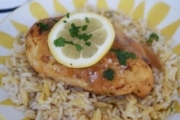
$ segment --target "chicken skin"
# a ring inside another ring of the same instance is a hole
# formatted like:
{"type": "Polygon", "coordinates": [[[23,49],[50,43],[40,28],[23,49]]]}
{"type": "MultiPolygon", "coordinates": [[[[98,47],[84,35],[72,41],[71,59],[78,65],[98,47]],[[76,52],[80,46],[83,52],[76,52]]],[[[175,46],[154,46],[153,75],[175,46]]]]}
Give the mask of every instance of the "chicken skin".
{"type": "Polygon", "coordinates": [[[55,18],[49,18],[40,20],[33,25],[28,32],[26,36],[26,55],[30,64],[34,70],[42,76],[51,78],[58,81],[62,81],[66,84],[72,86],[76,86],[82,88],[87,91],[98,94],[108,95],[112,95],[116,96],[128,94],[133,93],[138,96],[143,97],[148,94],[151,90],[153,85],[154,79],[152,71],[150,67],[147,59],[145,53],[141,51],[141,54],[139,49],[134,48],[133,49],[134,45],[129,38],[124,35],[117,35],[121,32],[116,31],[116,36],[112,45],[112,49],[120,49],[132,52],[136,55],[136,59],[127,59],[127,65],[121,65],[118,60],[116,55],[114,51],[109,50],[109,52],[97,63],[89,67],[83,68],[70,68],[63,65],[55,60],[50,51],[48,47],[48,43],[47,41],[49,32],[56,22],[54,22],[62,18],[59,17],[55,18]],[[108,70],[109,69],[114,70],[113,80],[108,80],[104,75],[104,71],[108,70]],[[43,30],[39,27],[39,23],[48,24],[49,29],[43,30]],[[129,43],[128,45],[128,40],[130,40],[129,43]]]}

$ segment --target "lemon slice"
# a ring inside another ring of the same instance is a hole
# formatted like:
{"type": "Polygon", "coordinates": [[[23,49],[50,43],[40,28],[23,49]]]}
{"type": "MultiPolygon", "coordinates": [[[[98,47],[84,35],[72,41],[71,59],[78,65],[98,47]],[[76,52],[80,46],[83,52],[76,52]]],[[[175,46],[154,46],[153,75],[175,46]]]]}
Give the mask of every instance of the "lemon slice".
{"type": "Polygon", "coordinates": [[[69,13],[65,16],[58,22],[57,22],[51,30],[48,36],[48,45],[51,52],[55,59],[60,63],[66,66],[73,68],[79,68],[88,67],[93,65],[99,61],[109,50],[114,40],[115,34],[113,27],[109,20],[103,16],[92,12],[78,12],[80,13],[75,13],[69,14],[69,13]]]}

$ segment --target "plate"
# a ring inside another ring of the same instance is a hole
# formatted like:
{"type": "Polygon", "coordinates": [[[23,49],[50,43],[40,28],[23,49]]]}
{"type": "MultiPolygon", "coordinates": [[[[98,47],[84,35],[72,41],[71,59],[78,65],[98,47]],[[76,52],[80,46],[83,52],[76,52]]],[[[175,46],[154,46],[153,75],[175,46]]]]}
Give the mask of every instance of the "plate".
{"type": "MultiPolygon", "coordinates": [[[[28,3],[24,5],[17,9],[2,21],[0,25],[0,64],[1,62],[0,68],[2,69],[5,62],[6,58],[9,54],[9,50],[12,46],[14,38],[21,32],[27,32],[30,27],[31,27],[33,23],[40,19],[49,17],[56,16],[70,12],[83,7],[88,4],[89,5],[95,6],[99,8],[109,8],[115,10],[121,10],[132,17],[134,20],[140,19],[144,19],[148,21],[148,23],[151,27],[155,27],[161,31],[163,35],[167,37],[172,38],[174,41],[172,45],[172,49],[180,56],[180,39],[179,41],[180,35],[180,12],[175,9],[167,4],[161,1],[153,0],[128,0],[130,1],[124,0],[110,0],[45,0],[47,1],[41,0],[33,0],[28,3]]],[[[16,110],[10,105],[5,106],[0,104],[0,120],[20,120],[25,119],[23,113],[16,110]]],[[[7,99],[9,97],[4,90],[0,89],[0,100],[1,102],[7,99]]],[[[168,119],[174,120],[178,120],[179,115],[177,114],[168,119]]],[[[1,73],[0,77],[2,77],[1,73]]]]}
{"type": "Polygon", "coordinates": [[[0,21],[5,17],[11,12],[17,8],[18,7],[24,4],[25,2],[26,4],[28,0],[20,0],[16,1],[10,0],[3,1],[5,0],[0,0],[0,21]]]}

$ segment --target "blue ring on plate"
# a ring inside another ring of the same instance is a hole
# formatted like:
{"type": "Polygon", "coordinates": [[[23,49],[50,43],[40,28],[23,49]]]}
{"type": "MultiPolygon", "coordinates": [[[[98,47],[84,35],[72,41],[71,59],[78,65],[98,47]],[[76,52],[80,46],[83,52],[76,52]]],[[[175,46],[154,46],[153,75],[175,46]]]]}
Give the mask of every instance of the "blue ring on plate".
{"type": "Polygon", "coordinates": [[[16,7],[4,9],[0,9],[0,13],[10,12],[18,8],[19,6],[16,7]]]}

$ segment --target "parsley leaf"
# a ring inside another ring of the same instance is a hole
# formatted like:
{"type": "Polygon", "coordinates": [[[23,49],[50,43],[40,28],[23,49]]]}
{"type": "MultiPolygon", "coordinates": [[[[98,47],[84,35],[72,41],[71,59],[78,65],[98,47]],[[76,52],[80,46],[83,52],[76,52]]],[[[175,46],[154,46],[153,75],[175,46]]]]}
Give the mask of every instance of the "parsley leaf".
{"type": "Polygon", "coordinates": [[[81,51],[83,48],[81,45],[77,44],[75,44],[75,46],[77,50],[77,51],[81,51]]]}
{"type": "Polygon", "coordinates": [[[158,41],[159,38],[157,34],[155,33],[151,33],[149,39],[147,41],[148,44],[153,44],[151,43],[155,40],[156,41],[158,41]]]}
{"type": "Polygon", "coordinates": [[[57,47],[62,47],[66,45],[64,44],[69,44],[74,45],[74,43],[72,41],[68,41],[63,38],[64,37],[60,37],[55,40],[54,41],[54,45],[57,47]]]}
{"type": "Polygon", "coordinates": [[[86,23],[89,23],[90,22],[88,18],[86,17],[85,16],[86,23]]]}
{"type": "Polygon", "coordinates": [[[85,31],[87,29],[87,25],[83,25],[85,26],[82,26],[82,31],[85,31]]]}
{"type": "Polygon", "coordinates": [[[55,40],[54,41],[54,45],[57,47],[61,47],[65,45],[65,39],[61,37],[60,37],[55,40]]]}
{"type": "Polygon", "coordinates": [[[91,42],[90,41],[86,41],[85,44],[85,45],[90,46],[91,44],[91,42]]]}
{"type": "Polygon", "coordinates": [[[40,30],[45,30],[43,31],[49,30],[49,25],[47,23],[41,22],[36,24],[38,25],[36,26],[40,27],[40,30]]]}
{"type": "Polygon", "coordinates": [[[70,17],[70,13],[67,13],[66,16],[68,19],[70,17]]]}
{"type": "Polygon", "coordinates": [[[84,39],[86,41],[90,39],[92,35],[93,34],[91,34],[87,35],[84,39]]]}
{"type": "Polygon", "coordinates": [[[118,60],[121,65],[126,65],[127,58],[128,59],[136,59],[136,55],[133,53],[125,51],[119,49],[117,50],[113,50],[111,51],[115,52],[116,56],[118,60]]]}
{"type": "Polygon", "coordinates": [[[92,34],[88,34],[90,35],[84,33],[79,35],[78,34],[78,38],[81,40],[82,39],[85,41],[89,40],[91,38],[92,34]]]}
{"type": "Polygon", "coordinates": [[[124,52],[123,52],[119,50],[115,52],[116,55],[120,64],[125,65],[126,65],[126,58],[124,52]]]}
{"type": "Polygon", "coordinates": [[[65,41],[66,44],[70,44],[73,45],[75,44],[71,41],[65,41]]]}
{"type": "Polygon", "coordinates": [[[110,69],[105,70],[103,73],[104,78],[109,79],[107,80],[112,81],[114,77],[114,71],[113,70],[109,68],[110,69]]]}
{"type": "Polygon", "coordinates": [[[135,54],[130,52],[126,52],[125,57],[126,55],[126,58],[136,59],[136,55],[135,54]]]}
{"type": "MultiPolygon", "coordinates": [[[[85,45],[89,46],[92,44],[90,43],[92,42],[88,41],[92,36],[92,34],[81,33],[81,32],[86,30],[88,26],[89,25],[77,26],[74,24],[76,23],[71,23],[71,25],[69,29],[70,36],[74,38],[79,38],[77,39],[85,41],[85,45]]],[[[54,40],[54,44],[56,47],[60,47],[66,45],[64,44],[68,44],[75,45],[75,46],[77,50],[77,51],[81,51],[83,48],[80,44],[76,44],[72,42],[74,41],[68,41],[61,37],[57,38],[59,39],[54,40]]],[[[85,18],[86,22],[88,23],[90,22],[88,18],[86,16],[85,18]]],[[[70,14],[68,13],[67,13],[66,16],[68,19],[70,14]]],[[[66,23],[67,21],[65,20],[62,22],[66,23]]]]}
{"type": "Polygon", "coordinates": [[[73,36],[73,38],[78,36],[79,32],[80,26],[76,26],[73,22],[71,25],[71,29],[70,27],[69,32],[71,36],[72,38],[73,36]]]}

